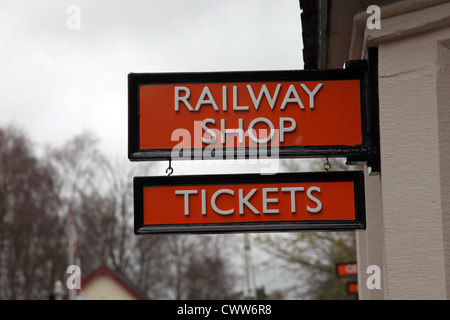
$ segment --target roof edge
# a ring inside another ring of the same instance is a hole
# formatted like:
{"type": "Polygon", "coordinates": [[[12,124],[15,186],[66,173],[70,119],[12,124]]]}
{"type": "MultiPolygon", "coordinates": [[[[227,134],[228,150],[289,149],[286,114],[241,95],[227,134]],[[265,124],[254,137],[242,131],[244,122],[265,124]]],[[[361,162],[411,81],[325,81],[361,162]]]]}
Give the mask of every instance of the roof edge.
{"type": "Polygon", "coordinates": [[[299,0],[300,8],[302,10],[301,19],[303,34],[303,49],[304,69],[326,69],[327,53],[328,20],[330,1],[328,0],[319,0],[315,1],[307,0],[299,0]]]}

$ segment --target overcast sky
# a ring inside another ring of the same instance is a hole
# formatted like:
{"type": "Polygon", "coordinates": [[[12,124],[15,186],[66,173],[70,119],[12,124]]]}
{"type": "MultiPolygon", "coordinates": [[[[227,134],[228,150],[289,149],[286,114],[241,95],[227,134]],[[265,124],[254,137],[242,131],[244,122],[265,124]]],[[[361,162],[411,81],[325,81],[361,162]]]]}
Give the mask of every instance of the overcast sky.
{"type": "Polygon", "coordinates": [[[38,147],[50,144],[59,146],[79,133],[89,130],[101,140],[102,147],[107,153],[127,157],[127,74],[131,72],[166,72],[252,70],[290,70],[303,68],[300,13],[299,0],[111,0],[107,1],[73,0],[1,0],[0,5],[0,112],[0,125],[13,124],[22,129],[38,147]],[[73,9],[79,9],[79,16],[73,9]]]}

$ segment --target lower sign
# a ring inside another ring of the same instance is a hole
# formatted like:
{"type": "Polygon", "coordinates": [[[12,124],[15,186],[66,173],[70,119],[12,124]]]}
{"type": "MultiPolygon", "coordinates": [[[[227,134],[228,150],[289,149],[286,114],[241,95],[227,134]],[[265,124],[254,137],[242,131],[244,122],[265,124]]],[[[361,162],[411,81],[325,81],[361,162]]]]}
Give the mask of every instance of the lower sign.
{"type": "Polygon", "coordinates": [[[365,229],[364,175],[362,171],[347,171],[343,172],[283,173],[272,175],[246,174],[231,175],[134,177],[134,188],[135,234],[172,233],[197,233],[301,231],[310,230],[342,230],[365,229]]]}
{"type": "Polygon", "coordinates": [[[353,294],[358,293],[358,283],[356,282],[350,282],[346,284],[346,290],[348,294],[353,294]]]}

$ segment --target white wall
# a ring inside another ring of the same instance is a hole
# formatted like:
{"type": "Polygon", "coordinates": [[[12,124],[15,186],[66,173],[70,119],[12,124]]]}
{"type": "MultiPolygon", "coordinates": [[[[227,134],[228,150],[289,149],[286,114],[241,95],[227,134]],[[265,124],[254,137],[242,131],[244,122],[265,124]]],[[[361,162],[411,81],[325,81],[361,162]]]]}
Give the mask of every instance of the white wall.
{"type": "Polygon", "coordinates": [[[357,234],[360,299],[450,299],[450,172],[450,72],[450,3],[439,1],[414,1],[418,6],[401,11],[398,4],[382,7],[381,29],[366,30],[363,39],[368,47],[377,46],[379,50],[379,81],[381,173],[378,177],[366,177],[370,186],[366,193],[368,229],[357,234]],[[380,265],[383,279],[381,290],[368,290],[365,284],[367,277],[365,267],[370,264],[380,265]]]}

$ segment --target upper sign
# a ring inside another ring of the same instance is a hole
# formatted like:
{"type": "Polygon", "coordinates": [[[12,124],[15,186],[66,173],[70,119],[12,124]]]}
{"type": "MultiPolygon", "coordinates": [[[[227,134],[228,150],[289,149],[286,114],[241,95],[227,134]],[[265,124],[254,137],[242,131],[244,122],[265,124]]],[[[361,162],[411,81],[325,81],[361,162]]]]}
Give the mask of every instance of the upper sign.
{"type": "Polygon", "coordinates": [[[337,276],[349,276],[356,275],[357,273],[357,263],[340,263],[336,264],[336,272],[337,276]]]}
{"type": "Polygon", "coordinates": [[[272,175],[245,174],[231,175],[134,177],[134,200],[135,234],[156,233],[193,233],[200,232],[215,233],[219,232],[327,230],[345,230],[365,228],[364,175],[362,171],[345,171],[341,172],[283,173],[272,175]]]}
{"type": "Polygon", "coordinates": [[[337,70],[317,71],[271,71],[233,72],[129,74],[129,160],[204,159],[244,158],[269,156],[288,157],[341,156],[367,161],[370,148],[368,141],[366,98],[367,67],[337,70]]]}

